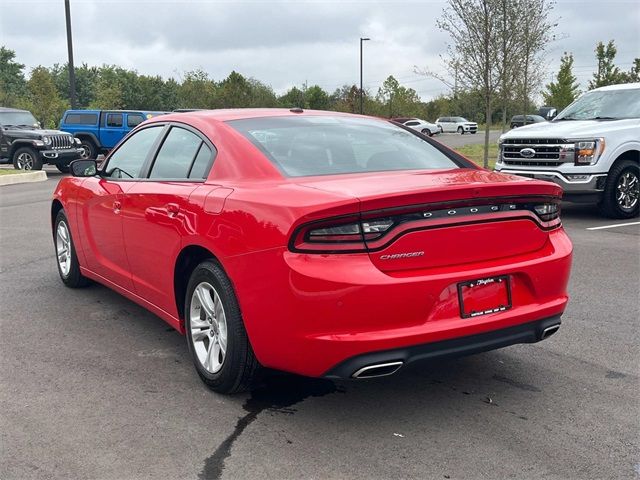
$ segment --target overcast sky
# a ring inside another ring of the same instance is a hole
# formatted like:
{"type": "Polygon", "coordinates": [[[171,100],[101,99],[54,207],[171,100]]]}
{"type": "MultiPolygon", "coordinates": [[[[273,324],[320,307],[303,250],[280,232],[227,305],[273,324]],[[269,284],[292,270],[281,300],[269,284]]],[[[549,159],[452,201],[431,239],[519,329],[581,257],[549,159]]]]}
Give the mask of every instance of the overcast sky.
{"type": "MultiPolygon", "coordinates": [[[[390,73],[426,100],[446,91],[446,87],[436,80],[418,76],[413,71],[415,65],[442,70],[440,55],[444,52],[448,38],[436,28],[436,20],[441,14],[446,1],[385,1],[363,0],[282,1],[272,0],[145,1],[135,0],[108,1],[71,0],[75,64],[115,64],[149,74],[180,78],[185,71],[201,67],[215,80],[223,79],[232,69],[270,84],[280,94],[292,85],[318,84],[330,92],[341,85],[359,82],[359,37],[371,37],[364,45],[364,85],[374,91],[390,73]]],[[[640,0],[558,0],[552,17],[560,22],[556,33],[564,38],[548,45],[548,80],[554,72],[563,51],[573,52],[575,60],[575,73],[584,87],[596,66],[593,50],[597,41],[614,39],[618,48],[617,65],[628,71],[634,57],[640,56],[640,0]]],[[[64,0],[0,0],[0,43],[16,51],[18,61],[32,67],[67,62],[64,0]]]]}

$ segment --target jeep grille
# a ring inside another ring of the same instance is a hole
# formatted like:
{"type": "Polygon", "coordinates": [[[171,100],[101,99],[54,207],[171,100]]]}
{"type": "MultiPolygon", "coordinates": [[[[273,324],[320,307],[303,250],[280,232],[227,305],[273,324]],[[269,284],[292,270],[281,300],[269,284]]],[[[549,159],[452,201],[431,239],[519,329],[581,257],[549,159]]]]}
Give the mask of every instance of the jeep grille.
{"type": "Polygon", "coordinates": [[[69,135],[54,135],[50,137],[52,142],[50,147],[53,149],[66,149],[71,147],[73,143],[73,137],[69,135]]]}

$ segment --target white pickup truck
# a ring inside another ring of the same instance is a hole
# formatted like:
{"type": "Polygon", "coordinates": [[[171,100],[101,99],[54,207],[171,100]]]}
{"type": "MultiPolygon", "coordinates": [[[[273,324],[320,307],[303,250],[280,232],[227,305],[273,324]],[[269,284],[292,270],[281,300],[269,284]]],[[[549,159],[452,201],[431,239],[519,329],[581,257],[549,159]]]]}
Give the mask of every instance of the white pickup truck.
{"type": "Polygon", "coordinates": [[[605,215],[615,218],[630,218],[639,215],[640,157],[640,82],[598,88],[583,94],[550,122],[538,123],[511,130],[499,138],[499,156],[495,167],[497,171],[551,181],[563,186],[565,201],[597,204],[605,215]]]}

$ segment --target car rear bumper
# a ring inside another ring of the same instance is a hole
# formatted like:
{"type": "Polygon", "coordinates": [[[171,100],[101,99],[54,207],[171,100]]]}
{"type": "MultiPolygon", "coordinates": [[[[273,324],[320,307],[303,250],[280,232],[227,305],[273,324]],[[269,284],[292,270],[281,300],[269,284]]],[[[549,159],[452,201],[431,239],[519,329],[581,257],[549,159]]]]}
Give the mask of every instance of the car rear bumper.
{"type": "Polygon", "coordinates": [[[400,368],[416,361],[432,361],[464,356],[483,352],[522,343],[535,343],[547,338],[557,331],[561,323],[560,314],[551,317],[484,333],[396,349],[362,354],[348,359],[326,372],[323,376],[332,379],[363,378],[388,375],[397,372],[400,368]]]}
{"type": "Polygon", "coordinates": [[[495,260],[391,273],[383,273],[363,254],[320,255],[294,253],[284,249],[276,249],[224,259],[223,264],[230,277],[236,279],[235,286],[246,328],[257,358],[264,366],[309,376],[325,376],[344,362],[371,352],[386,352],[487,333],[559,316],[564,312],[568,298],[566,292],[571,263],[572,244],[562,229],[549,232],[547,243],[539,250],[495,260]],[[511,284],[512,308],[505,311],[461,319],[456,287],[460,282],[491,277],[508,274],[511,284]],[[270,266],[257,269],[255,265],[270,266]]]}

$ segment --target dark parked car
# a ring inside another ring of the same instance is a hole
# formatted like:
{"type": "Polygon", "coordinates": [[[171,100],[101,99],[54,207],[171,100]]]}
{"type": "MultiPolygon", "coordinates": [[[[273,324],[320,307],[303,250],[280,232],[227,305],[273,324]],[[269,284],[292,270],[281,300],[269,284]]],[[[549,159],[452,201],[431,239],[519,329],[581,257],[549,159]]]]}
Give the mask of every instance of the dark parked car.
{"type": "Polygon", "coordinates": [[[516,115],[512,117],[510,124],[510,128],[515,128],[530,124],[544,122],[547,120],[541,116],[537,115],[526,115],[526,123],[524,115],[516,115]]]}
{"type": "Polygon", "coordinates": [[[11,162],[16,169],[31,170],[41,170],[44,163],[55,165],[61,172],[67,172],[69,163],[74,160],[80,158],[81,151],[79,141],[69,134],[58,130],[50,130],[42,129],[40,124],[29,111],[9,108],[0,107],[0,159],[11,162]]]}

